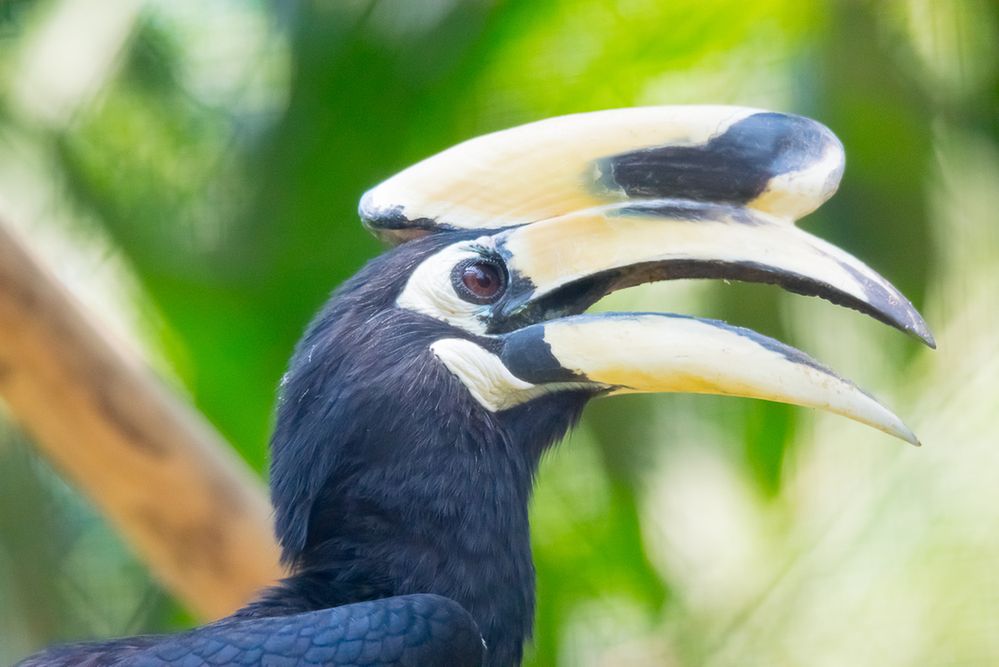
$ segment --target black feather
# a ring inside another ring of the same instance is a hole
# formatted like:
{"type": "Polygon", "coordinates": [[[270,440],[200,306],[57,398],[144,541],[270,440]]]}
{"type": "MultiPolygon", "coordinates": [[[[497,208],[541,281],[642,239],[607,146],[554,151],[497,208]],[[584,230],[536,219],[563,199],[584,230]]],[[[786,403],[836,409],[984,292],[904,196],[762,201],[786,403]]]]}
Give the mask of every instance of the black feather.
{"type": "Polygon", "coordinates": [[[298,605],[333,606],[388,595],[429,592],[455,599],[474,616],[490,648],[488,664],[507,665],[520,661],[522,642],[530,635],[534,602],[534,575],[530,552],[527,506],[535,470],[544,448],[562,437],[579,415],[589,393],[573,392],[547,396],[498,414],[484,409],[430,351],[430,344],[444,337],[476,337],[437,320],[393,306],[415,264],[457,237],[452,234],[410,242],[374,260],[339,289],[302,338],[283,382],[272,451],[271,485],[277,528],[285,559],[298,573],[282,586],[265,594],[252,608],[254,614],[294,599],[298,605]]]}
{"type": "Polygon", "coordinates": [[[519,665],[524,641],[530,637],[534,607],[534,571],[531,558],[527,506],[539,458],[578,418],[591,392],[570,391],[544,396],[497,414],[482,407],[429,349],[440,338],[467,337],[493,350],[497,343],[394,305],[417,263],[465,235],[456,233],[413,240],[375,259],[334,293],[300,340],[281,386],[272,448],[271,489],[282,556],[294,574],[227,620],[172,637],[142,637],[56,649],[29,660],[25,665],[94,664],[211,664],[210,658],[240,650],[234,664],[308,664],[317,655],[336,664],[449,665],[477,664],[482,655],[467,647],[486,641],[486,666],[519,665]],[[348,654],[346,633],[364,617],[373,619],[402,604],[414,623],[400,636],[413,651],[432,639],[452,643],[453,654],[433,653],[441,648],[428,642],[426,652],[384,653],[385,661],[369,663],[364,648],[348,654]],[[324,627],[327,654],[311,645],[324,627]],[[437,618],[431,634],[417,632],[425,618],[437,618]]]}
{"type": "Polygon", "coordinates": [[[138,637],[113,642],[78,644],[52,649],[20,663],[20,667],[71,667],[127,664],[131,667],[254,665],[327,665],[339,667],[420,667],[430,665],[452,665],[456,667],[476,667],[482,664],[484,649],[476,624],[469,614],[452,600],[433,595],[409,595],[287,616],[253,619],[230,619],[168,637],[138,637]]]}

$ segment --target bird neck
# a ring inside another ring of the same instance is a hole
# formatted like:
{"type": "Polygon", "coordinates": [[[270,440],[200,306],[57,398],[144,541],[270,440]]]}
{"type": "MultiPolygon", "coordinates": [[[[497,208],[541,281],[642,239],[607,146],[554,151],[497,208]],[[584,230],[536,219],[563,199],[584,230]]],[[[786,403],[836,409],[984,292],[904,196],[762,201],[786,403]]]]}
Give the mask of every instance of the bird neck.
{"type": "Polygon", "coordinates": [[[417,469],[409,465],[386,465],[357,472],[325,488],[315,514],[313,543],[300,560],[299,575],[305,577],[311,589],[327,591],[320,606],[334,605],[366,598],[430,592],[456,600],[474,617],[498,666],[518,663],[523,641],[530,636],[534,607],[534,573],[531,557],[527,508],[532,474],[531,462],[487,454],[482,442],[455,444],[447,464],[417,469]]]}
{"type": "Polygon", "coordinates": [[[364,466],[347,465],[325,483],[316,500],[310,523],[308,545],[297,560],[295,595],[314,608],[408,593],[435,593],[458,601],[475,619],[489,648],[489,665],[517,665],[533,625],[535,594],[534,566],[531,559],[528,508],[533,479],[542,451],[562,435],[583,402],[578,398],[562,397],[504,416],[502,429],[481,411],[465,411],[460,419],[443,420],[435,437],[426,439],[442,448],[420,450],[417,456],[366,455],[364,466]]]}
{"type": "Polygon", "coordinates": [[[268,592],[248,613],[259,615],[296,612],[409,593],[435,593],[456,600],[474,617],[489,648],[489,665],[518,664],[524,642],[531,634],[534,605],[534,571],[530,553],[528,506],[534,474],[543,451],[564,435],[581,411],[587,397],[577,393],[552,394],[499,414],[484,410],[454,376],[431,355],[429,343],[440,337],[439,324],[416,321],[404,323],[413,345],[401,351],[397,341],[382,340],[403,323],[394,322],[357,331],[329,331],[322,316],[303,339],[283,386],[276,430],[272,442],[272,494],[284,556],[295,574],[280,587],[268,592]],[[350,356],[348,350],[385,350],[379,356],[350,356]],[[374,362],[383,363],[384,373],[371,369],[374,362]]]}

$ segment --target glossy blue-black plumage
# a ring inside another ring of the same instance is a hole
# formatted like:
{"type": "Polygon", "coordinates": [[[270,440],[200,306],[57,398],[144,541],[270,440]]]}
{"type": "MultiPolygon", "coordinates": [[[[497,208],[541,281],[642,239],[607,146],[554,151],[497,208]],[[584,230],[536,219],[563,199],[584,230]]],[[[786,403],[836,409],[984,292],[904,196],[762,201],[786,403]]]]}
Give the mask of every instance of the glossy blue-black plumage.
{"type": "Polygon", "coordinates": [[[353,641],[332,629],[363,614],[382,614],[394,605],[439,600],[441,633],[405,635],[407,641],[430,641],[424,653],[387,654],[382,664],[472,665],[483,656],[468,649],[469,626],[485,643],[485,666],[519,665],[524,641],[530,637],[534,606],[534,572],[530,551],[527,508],[533,477],[542,453],[574,423],[591,394],[578,390],[544,396],[498,414],[483,408],[433,354],[429,345],[442,338],[476,337],[444,322],[397,307],[396,300],[417,263],[463,235],[450,234],[411,241],[373,260],[335,292],[300,340],[282,383],[272,447],[271,486],[278,536],[291,576],[225,621],[172,637],[144,637],[51,651],[25,664],[116,664],[121,658],[162,660],[173,654],[184,664],[211,664],[205,652],[240,644],[242,664],[308,664],[305,633],[318,626],[330,628],[330,664],[365,664],[338,659],[336,641],[353,641]],[[284,641],[289,648],[279,660],[278,643],[284,641]],[[262,659],[271,644],[274,660],[262,659]]]}
{"type": "Polygon", "coordinates": [[[299,573],[282,587],[266,594],[253,610],[309,595],[311,604],[340,605],[368,596],[431,592],[456,600],[474,616],[488,645],[487,664],[506,665],[519,663],[523,641],[530,635],[534,602],[534,575],[530,552],[527,507],[533,475],[544,448],[562,436],[579,414],[588,395],[578,391],[548,396],[498,414],[484,409],[430,351],[430,344],[442,338],[474,336],[443,322],[394,306],[416,263],[457,237],[449,235],[410,242],[376,259],[341,287],[314,321],[299,344],[282,385],[271,470],[272,495],[284,557],[299,573]]]}
{"type": "Polygon", "coordinates": [[[97,667],[103,665],[127,664],[131,667],[262,665],[277,667],[299,665],[334,665],[338,667],[420,667],[426,665],[478,666],[482,663],[483,645],[474,619],[454,601],[434,595],[410,595],[285,616],[251,619],[229,619],[170,637],[138,637],[106,643],[79,644],[54,649],[25,661],[22,667],[97,667]]]}

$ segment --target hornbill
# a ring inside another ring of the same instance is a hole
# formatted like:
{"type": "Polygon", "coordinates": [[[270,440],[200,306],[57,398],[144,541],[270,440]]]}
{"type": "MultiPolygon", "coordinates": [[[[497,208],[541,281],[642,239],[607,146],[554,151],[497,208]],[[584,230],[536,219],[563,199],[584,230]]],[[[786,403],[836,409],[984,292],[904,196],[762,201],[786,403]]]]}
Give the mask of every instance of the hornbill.
{"type": "Polygon", "coordinates": [[[280,387],[270,478],[278,535],[291,576],[230,617],[176,636],[135,638],[51,649],[24,664],[158,664],[515,665],[530,634],[535,602],[527,507],[539,458],[572,427],[590,398],[628,392],[689,392],[753,397],[830,410],[918,445],[915,435],[879,401],[796,349],[747,329],[712,320],[666,313],[583,313],[609,292],[646,282],[685,278],[713,278],[768,283],[858,310],[935,346],[926,324],[908,300],[881,276],[847,253],[795,227],[793,222],[816,208],[835,192],[844,166],[843,146],[825,126],[800,116],[723,106],[624,108],[555,118],[472,139],[410,167],[364,194],[359,211],[366,227],[395,248],[376,258],[333,293],[300,340],[280,387]]]}

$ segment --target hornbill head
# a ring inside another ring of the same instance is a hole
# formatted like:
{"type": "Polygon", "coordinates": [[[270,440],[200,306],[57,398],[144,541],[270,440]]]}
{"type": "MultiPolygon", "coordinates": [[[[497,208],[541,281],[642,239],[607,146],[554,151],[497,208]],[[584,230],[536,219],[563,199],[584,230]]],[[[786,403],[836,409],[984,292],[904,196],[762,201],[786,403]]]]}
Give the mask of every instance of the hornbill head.
{"type": "Polygon", "coordinates": [[[845,163],[841,144],[826,127],[803,117],[742,108],[714,106],[635,108],[582,114],[546,120],[470,140],[413,166],[368,191],[359,212],[368,229],[397,247],[374,260],[337,291],[300,342],[284,381],[273,443],[272,486],[284,556],[301,575],[335,582],[323,604],[429,591],[455,599],[475,617],[498,665],[514,662],[529,631],[534,599],[525,507],[540,452],[563,434],[590,398],[627,392],[691,392],[751,397],[831,410],[917,445],[915,434],[876,399],[793,347],[743,328],[712,320],[668,313],[583,313],[605,294],[641,283],[682,278],[715,278],[768,283],[858,310],[933,345],[932,335],[914,307],[891,284],[855,257],[793,226],[835,192],[845,163]]]}
{"type": "Polygon", "coordinates": [[[461,333],[432,341],[430,350],[462,383],[484,409],[498,413],[548,393],[587,388],[593,395],[629,392],[688,392],[738,395],[828,409],[917,444],[912,432],[878,401],[797,350],[749,330],[714,321],[663,313],[580,314],[611,291],[645,282],[683,278],[713,278],[772,283],[858,310],[935,345],[926,324],[910,302],[882,277],[854,257],[792,225],[835,193],[844,165],[843,146],[828,128],[804,117],[728,107],[630,108],[555,118],[471,140],[413,166],[366,193],[359,210],[364,223],[380,237],[396,243],[435,233],[452,241],[423,256],[406,279],[394,305],[449,324],[461,333]]]}

